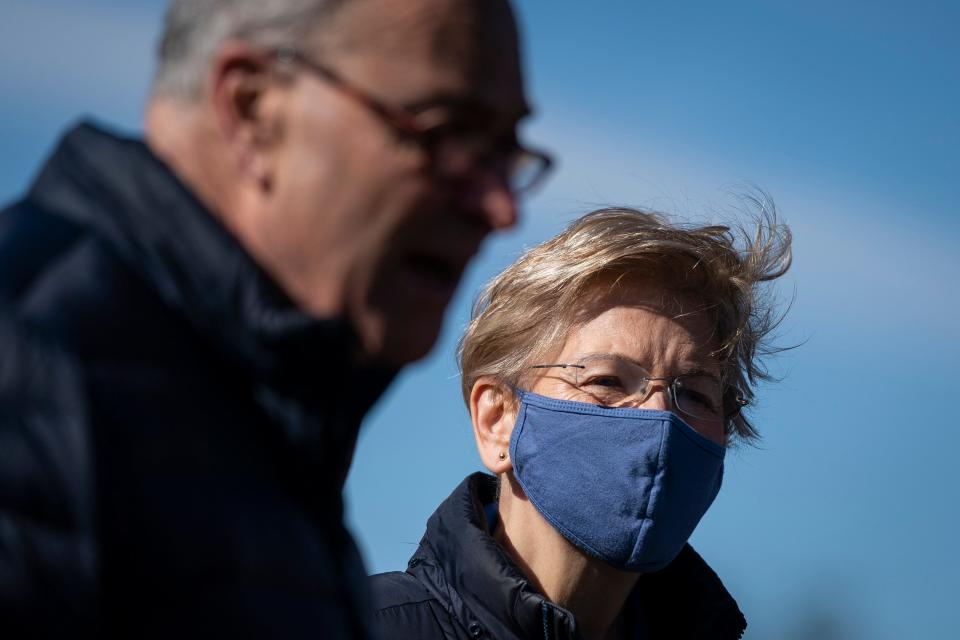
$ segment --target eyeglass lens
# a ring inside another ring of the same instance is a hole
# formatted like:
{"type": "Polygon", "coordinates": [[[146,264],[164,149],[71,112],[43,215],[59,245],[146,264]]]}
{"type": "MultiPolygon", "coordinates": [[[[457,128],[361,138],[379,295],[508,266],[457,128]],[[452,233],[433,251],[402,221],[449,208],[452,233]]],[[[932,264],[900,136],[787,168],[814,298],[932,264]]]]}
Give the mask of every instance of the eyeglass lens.
{"type": "Polygon", "coordinates": [[[635,362],[610,356],[596,356],[579,360],[572,369],[576,386],[583,392],[591,396],[604,405],[615,406],[623,404],[643,402],[658,386],[667,388],[677,410],[690,417],[705,420],[724,420],[721,386],[713,376],[692,374],[663,379],[653,377],[635,362]]]}
{"type": "Polygon", "coordinates": [[[433,151],[436,170],[443,175],[454,178],[463,178],[479,166],[497,169],[502,172],[512,193],[521,194],[532,190],[542,179],[548,171],[550,163],[546,157],[519,147],[512,148],[495,153],[478,151],[477,140],[462,140],[455,138],[450,138],[435,146],[433,151]]]}

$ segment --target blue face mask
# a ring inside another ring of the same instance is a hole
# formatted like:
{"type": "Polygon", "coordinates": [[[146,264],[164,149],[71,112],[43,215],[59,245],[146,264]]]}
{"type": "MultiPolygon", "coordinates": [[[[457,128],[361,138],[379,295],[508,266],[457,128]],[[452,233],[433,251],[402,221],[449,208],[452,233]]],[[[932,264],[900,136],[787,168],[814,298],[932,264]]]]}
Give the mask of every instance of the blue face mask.
{"type": "Polygon", "coordinates": [[[560,400],[520,391],[521,403],[509,445],[514,474],[529,500],[546,520],[580,550],[621,570],[650,572],[662,569],[677,556],[716,496],[721,486],[725,448],[701,435],[673,413],[657,410],[605,407],[586,403],[560,400]]]}

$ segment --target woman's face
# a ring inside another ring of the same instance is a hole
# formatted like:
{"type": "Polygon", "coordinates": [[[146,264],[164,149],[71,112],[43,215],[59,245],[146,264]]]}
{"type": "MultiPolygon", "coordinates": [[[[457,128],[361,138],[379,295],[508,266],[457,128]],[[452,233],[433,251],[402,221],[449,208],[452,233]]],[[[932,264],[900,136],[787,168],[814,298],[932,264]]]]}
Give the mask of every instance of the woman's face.
{"type": "Polygon", "coordinates": [[[586,322],[573,328],[559,351],[552,355],[550,361],[536,364],[577,364],[573,367],[552,367],[534,370],[536,376],[527,388],[537,394],[560,399],[608,405],[673,411],[704,436],[720,444],[726,444],[724,421],[715,417],[722,414],[721,364],[711,354],[713,329],[706,314],[692,300],[664,305],[662,292],[643,287],[630,289],[598,303],[586,322]],[[683,376],[675,389],[679,391],[680,410],[672,404],[668,392],[670,381],[648,381],[644,378],[669,378],[683,376]]]}

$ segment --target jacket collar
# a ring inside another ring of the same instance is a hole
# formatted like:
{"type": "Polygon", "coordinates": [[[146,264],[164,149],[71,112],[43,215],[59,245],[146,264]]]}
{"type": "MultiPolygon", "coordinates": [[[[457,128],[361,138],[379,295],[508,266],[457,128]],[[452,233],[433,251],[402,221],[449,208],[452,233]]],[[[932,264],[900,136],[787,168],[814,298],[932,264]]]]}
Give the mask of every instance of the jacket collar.
{"type": "MultiPolygon", "coordinates": [[[[465,479],[429,519],[426,532],[418,550],[410,560],[408,571],[420,579],[466,628],[477,623],[493,638],[543,638],[547,640],[580,639],[574,616],[568,611],[548,601],[534,589],[506,553],[491,537],[482,506],[495,500],[496,478],[477,472],[465,479]]],[[[741,638],[746,622],[733,599],[715,574],[688,544],[674,562],[662,571],[642,576],[627,602],[628,627],[633,622],[632,635],[639,638],[717,639],[724,640],[741,638]]]]}
{"type": "MultiPolygon", "coordinates": [[[[340,426],[340,445],[352,449],[357,423],[393,378],[395,370],[356,364],[357,340],[348,322],[342,318],[316,319],[299,309],[254,261],[236,239],[142,141],[117,137],[84,122],[67,133],[31,188],[27,200],[93,232],[169,306],[177,310],[205,339],[262,388],[261,404],[285,426],[290,438],[306,448],[323,448],[316,431],[330,431],[333,422],[340,426]],[[335,418],[325,424],[314,424],[316,414],[335,418]]],[[[345,475],[346,467],[336,472],[345,475]]]]}

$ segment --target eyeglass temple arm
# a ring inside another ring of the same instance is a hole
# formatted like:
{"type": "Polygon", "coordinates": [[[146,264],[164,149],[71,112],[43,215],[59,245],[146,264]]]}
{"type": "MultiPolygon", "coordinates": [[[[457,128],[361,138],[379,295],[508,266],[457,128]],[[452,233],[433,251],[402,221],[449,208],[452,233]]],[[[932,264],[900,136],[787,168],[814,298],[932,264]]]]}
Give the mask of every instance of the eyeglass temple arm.
{"type": "Polygon", "coordinates": [[[585,365],[573,364],[546,364],[542,365],[533,365],[529,368],[536,369],[557,368],[576,368],[585,369],[586,367],[585,365]]]}
{"type": "Polygon", "coordinates": [[[416,137],[422,135],[423,131],[412,116],[399,110],[393,109],[371,98],[339,75],[336,71],[309,58],[296,49],[287,47],[273,49],[276,60],[282,64],[298,63],[337,87],[352,99],[378,114],[403,134],[416,137]]]}

